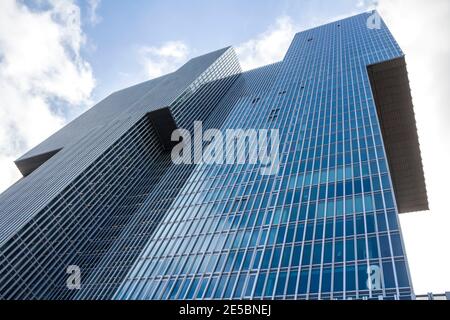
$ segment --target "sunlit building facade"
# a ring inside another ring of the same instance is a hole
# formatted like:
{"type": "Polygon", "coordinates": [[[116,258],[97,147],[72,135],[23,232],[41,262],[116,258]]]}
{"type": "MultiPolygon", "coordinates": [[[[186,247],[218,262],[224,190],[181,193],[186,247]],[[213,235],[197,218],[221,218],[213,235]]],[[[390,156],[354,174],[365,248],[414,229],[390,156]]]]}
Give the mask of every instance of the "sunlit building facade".
{"type": "Polygon", "coordinates": [[[366,13],[296,34],[283,61],[243,73],[233,49],[227,48],[193,59],[176,72],[118,92],[110,96],[15,162],[25,177],[0,196],[0,297],[6,299],[410,299],[414,296],[398,218],[399,213],[426,210],[428,206],[404,55],[384,23],[370,24],[374,13],[366,13]],[[174,164],[171,158],[171,132],[178,127],[193,131],[195,121],[202,121],[204,128],[226,129],[278,129],[280,138],[278,171],[263,176],[260,163],[226,164],[174,164]],[[81,277],[80,287],[71,288],[67,284],[69,266],[79,267],[81,277]]]}

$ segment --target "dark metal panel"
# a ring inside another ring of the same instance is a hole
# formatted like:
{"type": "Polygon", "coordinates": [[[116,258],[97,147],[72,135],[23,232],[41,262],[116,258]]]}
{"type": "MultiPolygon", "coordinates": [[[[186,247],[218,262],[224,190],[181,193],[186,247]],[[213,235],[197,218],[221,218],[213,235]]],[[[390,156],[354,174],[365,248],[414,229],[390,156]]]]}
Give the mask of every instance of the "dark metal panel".
{"type": "Polygon", "coordinates": [[[168,106],[167,108],[156,110],[147,114],[155,130],[163,148],[166,151],[171,150],[174,144],[171,140],[171,136],[173,131],[177,129],[177,127],[174,119],[168,106]]]}
{"type": "Polygon", "coordinates": [[[30,174],[48,160],[61,150],[62,149],[58,149],[53,151],[52,151],[35,156],[25,159],[21,160],[17,160],[16,159],[15,164],[24,177],[28,176],[30,174]]]}
{"type": "Polygon", "coordinates": [[[429,208],[426,188],[415,119],[405,59],[403,57],[368,66],[368,72],[376,105],[391,175],[399,213],[403,213],[428,210],[429,208]]]}

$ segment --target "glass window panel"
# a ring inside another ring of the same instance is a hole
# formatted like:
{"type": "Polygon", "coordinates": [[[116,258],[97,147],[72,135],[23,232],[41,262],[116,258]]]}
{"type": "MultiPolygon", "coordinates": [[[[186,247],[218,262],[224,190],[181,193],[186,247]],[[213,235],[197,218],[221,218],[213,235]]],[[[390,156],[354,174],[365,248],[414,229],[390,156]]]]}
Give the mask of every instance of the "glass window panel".
{"type": "Polygon", "coordinates": [[[356,281],[355,277],[356,277],[355,271],[355,267],[353,265],[351,266],[346,266],[346,291],[352,291],[356,290],[356,281]]]}
{"type": "Polygon", "coordinates": [[[354,243],[354,239],[347,239],[346,242],[346,261],[351,261],[355,260],[355,252],[354,243]]]}
{"type": "Polygon", "coordinates": [[[322,243],[320,242],[314,244],[313,259],[312,263],[315,264],[319,264],[321,263],[322,249],[322,243]]]}
{"type": "Polygon", "coordinates": [[[271,272],[269,275],[266,285],[265,290],[264,296],[269,297],[273,295],[274,288],[276,279],[277,272],[271,272]]]}
{"type": "Polygon", "coordinates": [[[245,297],[251,297],[252,295],[254,283],[255,283],[256,275],[250,275],[250,276],[247,283],[245,291],[245,297]]]}
{"type": "Polygon", "coordinates": [[[388,217],[389,228],[391,231],[394,230],[398,230],[397,216],[395,212],[388,211],[387,217],[388,217]]]}
{"type": "Polygon", "coordinates": [[[345,222],[346,229],[345,230],[346,236],[350,236],[354,235],[354,220],[351,216],[347,216],[345,222]]]}
{"type": "Polygon", "coordinates": [[[337,267],[334,269],[334,273],[333,288],[334,292],[339,292],[343,291],[343,268],[341,267],[337,267]]]}
{"type": "Polygon", "coordinates": [[[303,248],[302,259],[302,265],[308,265],[310,264],[311,252],[311,244],[305,244],[303,248]]]}
{"type": "Polygon", "coordinates": [[[212,298],[212,295],[218,280],[218,279],[219,278],[216,277],[212,278],[208,286],[207,292],[206,293],[204,297],[205,298],[212,298]]]}
{"type": "Polygon", "coordinates": [[[369,211],[373,211],[374,207],[373,206],[373,200],[372,196],[367,196],[369,195],[365,196],[364,197],[364,202],[367,213],[369,211]]]}
{"type": "Polygon", "coordinates": [[[200,299],[202,298],[206,288],[209,280],[208,278],[203,278],[202,281],[198,291],[197,290],[196,299],[200,299]]]}
{"type": "Polygon", "coordinates": [[[317,207],[317,216],[318,218],[322,218],[325,217],[326,213],[326,202],[320,202],[317,207]]]}
{"type": "Polygon", "coordinates": [[[386,220],[385,214],[384,213],[380,213],[378,214],[377,215],[377,222],[378,232],[382,232],[387,231],[386,220]]]}
{"type": "Polygon", "coordinates": [[[274,251],[271,263],[271,268],[278,268],[279,264],[280,264],[281,248],[282,247],[278,247],[274,249],[274,251]]]}
{"type": "Polygon", "coordinates": [[[300,265],[300,260],[302,247],[299,245],[294,246],[294,248],[291,263],[291,267],[295,267],[300,265]]]}
{"type": "Polygon", "coordinates": [[[394,256],[403,256],[404,254],[403,250],[402,245],[401,239],[399,234],[395,234],[391,236],[391,240],[394,256]]]}
{"type": "Polygon", "coordinates": [[[336,200],[336,216],[342,216],[344,212],[344,201],[341,197],[341,199],[336,200]]]}
{"type": "Polygon", "coordinates": [[[296,226],[294,225],[290,225],[292,226],[289,226],[285,240],[285,243],[289,243],[293,242],[295,234],[296,228],[296,226]]]}
{"type": "Polygon", "coordinates": [[[289,295],[294,295],[296,290],[297,280],[298,272],[296,271],[291,271],[289,275],[287,290],[286,294],[289,295]]]}
{"type": "Polygon", "coordinates": [[[390,261],[388,262],[384,262],[383,265],[383,271],[382,276],[383,274],[386,289],[392,288],[396,288],[395,280],[394,275],[393,267],[391,262],[390,261]]]}
{"type": "Polygon", "coordinates": [[[286,228],[285,226],[281,226],[278,230],[277,239],[276,237],[276,242],[277,244],[281,244],[284,243],[284,240],[286,232],[286,228]]]}
{"type": "Polygon", "coordinates": [[[196,278],[192,281],[192,282],[188,292],[185,298],[185,299],[190,300],[188,299],[193,299],[200,279],[196,278]]]}
{"type": "Polygon", "coordinates": [[[334,204],[335,204],[333,199],[331,199],[327,202],[326,217],[333,217],[334,215],[334,204]]]}
{"type": "Polygon", "coordinates": [[[358,213],[362,213],[364,210],[363,204],[363,200],[362,196],[356,196],[355,199],[355,212],[358,213]]]}
{"type": "Polygon", "coordinates": [[[309,292],[312,293],[318,293],[319,291],[320,273],[320,269],[314,269],[311,271],[310,288],[309,292]]]}
{"type": "Polygon", "coordinates": [[[323,269],[322,274],[321,292],[323,293],[327,293],[331,291],[331,278],[332,272],[331,267],[327,267],[323,269]]]}
{"type": "Polygon", "coordinates": [[[332,262],[333,246],[333,242],[327,242],[325,243],[324,252],[324,261],[323,261],[326,265],[326,263],[330,263],[332,262]]]}
{"type": "Polygon", "coordinates": [[[370,259],[374,259],[378,258],[378,251],[377,238],[375,237],[371,237],[369,238],[368,239],[369,257],[370,259]]]}
{"type": "Polygon", "coordinates": [[[241,274],[238,279],[235,290],[233,296],[235,298],[241,298],[242,294],[243,296],[243,291],[247,277],[247,275],[245,274],[241,274]]]}
{"type": "Polygon", "coordinates": [[[236,283],[237,277],[236,275],[231,275],[229,278],[227,286],[223,296],[223,299],[227,299],[232,297],[231,296],[233,292],[235,283],[236,283]]]}
{"type": "Polygon", "coordinates": [[[345,214],[350,214],[354,212],[353,205],[353,199],[352,197],[349,197],[345,198],[345,214]]]}
{"type": "Polygon", "coordinates": [[[256,286],[254,296],[256,297],[260,297],[262,296],[262,292],[264,287],[266,276],[266,272],[261,272],[258,277],[256,282],[256,286]]]}
{"type": "Polygon", "coordinates": [[[276,287],[275,295],[277,296],[281,296],[285,294],[284,293],[286,282],[287,273],[285,272],[280,272],[279,276],[278,274],[278,279],[276,287]]]}
{"type": "Polygon", "coordinates": [[[367,290],[369,289],[368,284],[368,279],[369,281],[368,274],[368,268],[366,263],[364,263],[358,265],[358,286],[359,290],[367,290]]]}
{"type": "Polygon", "coordinates": [[[365,234],[365,233],[364,216],[358,216],[355,221],[356,223],[356,234],[361,235],[365,234]]]}
{"type": "Polygon", "coordinates": [[[362,239],[358,239],[357,242],[357,256],[358,260],[362,260],[367,258],[366,251],[366,242],[364,238],[362,239]]]}
{"type": "Polygon", "coordinates": [[[326,221],[325,230],[325,237],[328,239],[333,237],[334,227],[334,221],[332,220],[328,220],[326,221]]]}
{"type": "Polygon", "coordinates": [[[390,257],[391,255],[391,253],[389,239],[387,235],[383,235],[379,237],[381,253],[382,258],[383,257],[390,257]]]}
{"type": "Polygon", "coordinates": [[[264,252],[263,260],[262,263],[261,268],[263,269],[267,269],[269,266],[270,260],[272,253],[272,248],[267,248],[264,252]]]}
{"type": "Polygon", "coordinates": [[[343,235],[343,220],[341,219],[337,219],[335,223],[335,236],[336,238],[344,236],[343,235]]]}
{"type": "Polygon", "coordinates": [[[367,233],[374,233],[376,231],[375,226],[375,221],[374,214],[367,214],[366,217],[366,221],[367,233]]]}
{"type": "Polygon", "coordinates": [[[283,253],[281,264],[281,266],[282,268],[290,266],[289,265],[292,248],[292,246],[289,246],[289,245],[284,248],[283,253]]]}
{"type": "Polygon", "coordinates": [[[314,235],[314,222],[312,221],[308,221],[306,228],[305,236],[305,240],[308,241],[313,239],[314,235]]]}
{"type": "Polygon", "coordinates": [[[343,260],[343,244],[342,240],[339,240],[335,242],[335,262],[342,262],[343,260]]]}
{"type": "Polygon", "coordinates": [[[234,271],[237,271],[241,269],[241,265],[244,255],[244,251],[239,251],[236,256],[236,257],[233,268],[234,271]]]}
{"type": "Polygon", "coordinates": [[[259,269],[259,263],[261,259],[262,254],[262,250],[257,250],[259,251],[256,251],[255,259],[253,260],[253,264],[252,269],[259,269]]]}
{"type": "Polygon", "coordinates": [[[301,242],[303,239],[304,228],[304,224],[301,224],[297,225],[297,226],[295,238],[295,242],[301,242]]]}
{"type": "Polygon", "coordinates": [[[309,271],[307,270],[302,270],[300,273],[298,288],[297,293],[300,294],[306,294],[307,292],[308,285],[309,271]]]}
{"type": "Polygon", "coordinates": [[[396,261],[395,263],[397,275],[398,285],[401,289],[403,287],[407,287],[411,286],[409,284],[408,274],[405,262],[403,261],[396,261]]]}

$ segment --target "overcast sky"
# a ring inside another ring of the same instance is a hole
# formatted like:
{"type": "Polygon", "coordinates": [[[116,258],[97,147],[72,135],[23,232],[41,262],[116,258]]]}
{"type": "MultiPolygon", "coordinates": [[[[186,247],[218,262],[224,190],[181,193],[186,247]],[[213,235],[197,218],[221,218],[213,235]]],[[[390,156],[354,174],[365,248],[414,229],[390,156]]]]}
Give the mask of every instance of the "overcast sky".
{"type": "MultiPolygon", "coordinates": [[[[117,1],[109,0],[0,0],[0,193],[20,177],[13,160],[60,128],[69,121],[113,91],[172,71],[192,57],[230,45],[234,46],[245,70],[281,60],[295,32],[374,8],[373,1],[351,0],[248,0],[195,0],[189,1],[167,0],[156,1],[142,0],[117,1]]],[[[450,255],[447,247],[450,243],[450,174],[446,165],[450,162],[449,96],[450,72],[450,0],[380,0],[378,9],[405,53],[414,102],[431,211],[423,213],[414,213],[401,216],[401,224],[416,293],[450,291],[450,255]]]]}

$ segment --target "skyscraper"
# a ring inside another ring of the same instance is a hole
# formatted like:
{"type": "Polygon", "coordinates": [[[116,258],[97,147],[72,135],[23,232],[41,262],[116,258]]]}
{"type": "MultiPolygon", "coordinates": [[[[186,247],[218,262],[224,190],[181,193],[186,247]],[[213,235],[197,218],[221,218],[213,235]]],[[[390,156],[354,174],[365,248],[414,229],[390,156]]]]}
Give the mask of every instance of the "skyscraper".
{"type": "Polygon", "coordinates": [[[414,295],[397,214],[428,209],[428,204],[404,55],[383,21],[371,21],[377,13],[366,13],[299,33],[295,37],[283,61],[243,73],[233,49],[229,47],[192,59],[174,73],[114,93],[17,160],[16,164],[24,177],[0,196],[0,298],[8,299],[317,299],[411,299],[414,295]],[[171,133],[178,128],[195,131],[194,121],[201,121],[204,128],[226,132],[231,129],[277,130],[279,134],[279,166],[273,174],[262,174],[263,163],[253,162],[229,164],[189,163],[175,164],[171,156],[171,133]]]}

